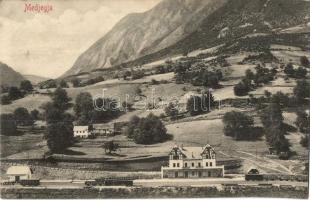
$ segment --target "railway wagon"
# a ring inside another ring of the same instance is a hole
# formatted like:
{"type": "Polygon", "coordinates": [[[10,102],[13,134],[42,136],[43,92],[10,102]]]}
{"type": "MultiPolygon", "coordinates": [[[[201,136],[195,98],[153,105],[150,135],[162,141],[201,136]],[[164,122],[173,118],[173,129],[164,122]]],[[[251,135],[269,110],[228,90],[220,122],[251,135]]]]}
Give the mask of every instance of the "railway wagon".
{"type": "Polygon", "coordinates": [[[19,183],[23,186],[39,186],[40,184],[40,180],[38,179],[27,179],[23,180],[19,180],[19,183]]]}
{"type": "Polygon", "coordinates": [[[248,181],[263,181],[264,179],[263,175],[259,174],[246,174],[245,176],[245,180],[248,181]]]}
{"type": "Polygon", "coordinates": [[[85,181],[85,185],[88,186],[132,186],[133,184],[133,178],[125,178],[127,177],[121,178],[122,177],[118,178],[100,178],[93,180],[85,181]]]}

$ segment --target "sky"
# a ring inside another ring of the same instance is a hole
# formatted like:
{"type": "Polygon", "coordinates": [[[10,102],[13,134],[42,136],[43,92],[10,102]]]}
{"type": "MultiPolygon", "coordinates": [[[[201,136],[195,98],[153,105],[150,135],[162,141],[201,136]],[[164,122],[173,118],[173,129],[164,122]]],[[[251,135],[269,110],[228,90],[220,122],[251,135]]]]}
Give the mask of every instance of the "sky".
{"type": "Polygon", "coordinates": [[[144,12],[155,6],[161,0],[0,0],[0,61],[7,64],[15,70],[23,74],[28,74],[37,75],[50,78],[57,78],[71,67],[79,55],[89,48],[93,43],[103,36],[122,18],[130,13],[144,12]],[[38,13],[34,11],[25,11],[25,5],[35,5],[37,4],[53,8],[51,11],[38,13]]]}

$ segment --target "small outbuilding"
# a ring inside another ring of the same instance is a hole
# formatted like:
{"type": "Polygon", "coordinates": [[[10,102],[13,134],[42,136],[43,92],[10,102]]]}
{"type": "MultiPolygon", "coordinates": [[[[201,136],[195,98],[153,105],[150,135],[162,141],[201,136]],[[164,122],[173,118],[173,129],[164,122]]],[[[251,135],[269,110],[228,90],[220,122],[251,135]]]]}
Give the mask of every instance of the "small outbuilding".
{"type": "Polygon", "coordinates": [[[7,173],[6,173],[9,179],[9,181],[15,181],[17,182],[21,180],[26,180],[31,179],[32,175],[32,171],[30,167],[28,166],[12,166],[8,168],[7,173]]]}

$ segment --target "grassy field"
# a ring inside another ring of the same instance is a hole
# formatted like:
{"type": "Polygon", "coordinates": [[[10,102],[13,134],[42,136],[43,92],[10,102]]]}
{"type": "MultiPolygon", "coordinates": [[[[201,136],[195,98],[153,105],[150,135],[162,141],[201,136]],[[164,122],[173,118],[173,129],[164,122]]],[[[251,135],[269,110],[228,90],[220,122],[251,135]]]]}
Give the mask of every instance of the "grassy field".
{"type": "Polygon", "coordinates": [[[45,102],[49,101],[50,99],[50,97],[46,95],[34,94],[36,95],[28,95],[25,97],[12,102],[12,104],[6,105],[1,105],[1,113],[9,113],[13,112],[16,108],[20,107],[24,107],[28,109],[28,111],[34,110],[35,109],[40,110],[40,106],[45,102]]]}
{"type": "Polygon", "coordinates": [[[14,158],[25,158],[29,157],[33,158],[36,156],[42,157],[42,153],[38,153],[37,150],[42,151],[45,146],[45,143],[43,139],[43,133],[41,132],[37,132],[25,131],[27,132],[22,132],[14,136],[10,136],[0,135],[1,141],[0,139],[1,149],[1,158],[8,157],[9,159],[11,155],[14,158]]]}

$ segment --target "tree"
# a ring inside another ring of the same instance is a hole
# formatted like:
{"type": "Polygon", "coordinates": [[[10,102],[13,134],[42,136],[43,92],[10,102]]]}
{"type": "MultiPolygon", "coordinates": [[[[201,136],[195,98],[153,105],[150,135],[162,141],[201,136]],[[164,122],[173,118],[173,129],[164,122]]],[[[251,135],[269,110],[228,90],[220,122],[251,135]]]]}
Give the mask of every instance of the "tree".
{"type": "Polygon", "coordinates": [[[140,118],[135,115],[129,120],[129,122],[124,131],[125,135],[129,138],[132,138],[134,133],[134,129],[137,128],[138,125],[140,121],[140,118]]]}
{"type": "Polygon", "coordinates": [[[179,112],[178,107],[175,103],[170,102],[167,107],[164,108],[166,109],[164,109],[167,116],[170,116],[172,120],[176,119],[178,115],[179,112]]]}
{"type": "Polygon", "coordinates": [[[107,141],[109,142],[105,142],[103,146],[103,147],[105,151],[106,154],[108,150],[108,154],[112,154],[111,153],[116,151],[120,148],[119,145],[120,144],[114,143],[114,141],[107,141]]]}
{"type": "Polygon", "coordinates": [[[274,103],[279,104],[277,105],[283,106],[285,107],[289,105],[289,102],[290,100],[288,95],[284,94],[280,91],[278,92],[277,93],[272,95],[271,98],[271,102],[274,103]]]}
{"type": "Polygon", "coordinates": [[[19,107],[14,110],[14,117],[16,121],[17,126],[18,125],[25,126],[33,125],[34,122],[31,116],[26,108],[22,107],[19,107]]]}
{"type": "Polygon", "coordinates": [[[247,95],[250,90],[250,88],[248,84],[247,84],[243,81],[241,82],[240,82],[236,85],[235,85],[233,89],[234,89],[234,94],[238,96],[243,96],[247,95]]]}
{"type": "Polygon", "coordinates": [[[73,117],[65,111],[70,107],[69,103],[70,99],[65,90],[58,87],[52,95],[52,102],[49,102],[43,105],[42,108],[44,111],[44,115],[48,124],[46,132],[45,137],[47,141],[47,145],[51,153],[60,153],[68,147],[73,144],[73,117]]]}
{"type": "Polygon", "coordinates": [[[297,85],[295,86],[293,90],[294,96],[296,99],[297,103],[301,103],[305,102],[305,98],[310,97],[310,83],[308,81],[304,80],[299,80],[298,82],[297,80],[297,85]]]}
{"type": "Polygon", "coordinates": [[[3,135],[12,135],[16,134],[17,129],[14,116],[13,114],[1,114],[0,117],[0,134],[3,135]]]}
{"type": "Polygon", "coordinates": [[[70,125],[66,122],[62,122],[58,121],[60,122],[52,123],[48,124],[47,128],[46,137],[47,141],[47,145],[51,153],[61,153],[68,147],[73,144],[73,133],[72,128],[73,130],[72,124],[70,125]]]}
{"type": "Polygon", "coordinates": [[[94,109],[93,104],[93,100],[91,94],[87,92],[83,92],[79,94],[78,95],[75,100],[75,103],[73,109],[75,112],[75,114],[78,119],[80,125],[86,125],[91,121],[92,117],[92,113],[94,109]]]}
{"type": "Polygon", "coordinates": [[[71,80],[71,82],[74,88],[75,87],[80,87],[81,83],[79,79],[75,78],[71,80]]]}
{"type": "Polygon", "coordinates": [[[299,67],[295,70],[294,77],[296,78],[300,78],[298,79],[302,78],[306,78],[307,74],[307,70],[303,67],[299,67]]]}
{"type": "Polygon", "coordinates": [[[247,69],[245,72],[245,78],[249,80],[253,80],[255,78],[255,74],[251,71],[253,70],[247,69]]]}
{"type": "Polygon", "coordinates": [[[290,148],[290,145],[288,141],[285,137],[286,132],[284,127],[283,124],[283,118],[281,109],[279,105],[275,103],[271,103],[260,113],[260,117],[265,131],[266,139],[270,146],[274,147],[279,155],[282,152],[288,152],[290,151],[289,146],[290,148]]]}
{"type": "Polygon", "coordinates": [[[284,69],[284,73],[288,75],[289,76],[293,76],[295,72],[294,68],[292,63],[288,63],[284,69]]]}
{"type": "Polygon", "coordinates": [[[28,80],[23,80],[20,84],[20,89],[24,91],[29,92],[33,90],[33,87],[30,81],[28,80]]]}
{"type": "Polygon", "coordinates": [[[300,132],[308,134],[310,133],[310,115],[309,115],[303,110],[299,110],[296,112],[297,116],[296,121],[295,123],[299,129],[300,132]]]}
{"type": "Polygon", "coordinates": [[[300,141],[300,144],[304,147],[308,149],[309,149],[309,135],[306,135],[302,137],[300,141]]]}
{"type": "Polygon", "coordinates": [[[69,102],[72,100],[70,99],[72,98],[68,97],[67,92],[63,89],[59,87],[54,91],[54,92],[52,96],[53,103],[56,108],[62,110],[66,110],[72,105],[69,102]]]}
{"type": "Polygon", "coordinates": [[[167,139],[167,131],[164,125],[159,118],[151,113],[145,118],[141,118],[135,117],[131,119],[127,128],[126,133],[129,138],[133,138],[134,141],[139,144],[151,144],[161,142],[167,139]]]}
{"type": "Polygon", "coordinates": [[[19,99],[24,97],[24,94],[16,87],[10,87],[9,90],[8,95],[11,100],[14,100],[19,99]]]}
{"type": "Polygon", "coordinates": [[[307,57],[305,56],[301,56],[300,59],[300,64],[305,67],[310,67],[310,63],[307,57]]]}
{"type": "Polygon", "coordinates": [[[8,95],[2,95],[1,98],[1,105],[7,105],[11,103],[11,100],[8,95]]]}
{"type": "Polygon", "coordinates": [[[192,96],[188,99],[186,107],[187,110],[190,114],[192,116],[196,115],[201,114],[204,112],[210,111],[211,107],[215,106],[214,97],[211,92],[210,92],[206,94],[204,93],[200,96],[192,96]]]}
{"type": "Polygon", "coordinates": [[[233,138],[237,140],[240,139],[254,139],[255,135],[251,134],[253,133],[251,129],[252,129],[254,124],[254,120],[253,117],[252,117],[240,112],[233,111],[231,112],[226,112],[223,118],[224,128],[224,133],[225,135],[235,137],[233,138]]]}
{"type": "Polygon", "coordinates": [[[31,111],[30,114],[33,120],[38,120],[39,118],[39,114],[40,114],[38,110],[36,109],[35,109],[31,111]]]}
{"type": "Polygon", "coordinates": [[[59,84],[60,87],[63,88],[69,88],[69,86],[65,80],[61,80],[59,84]]]}

